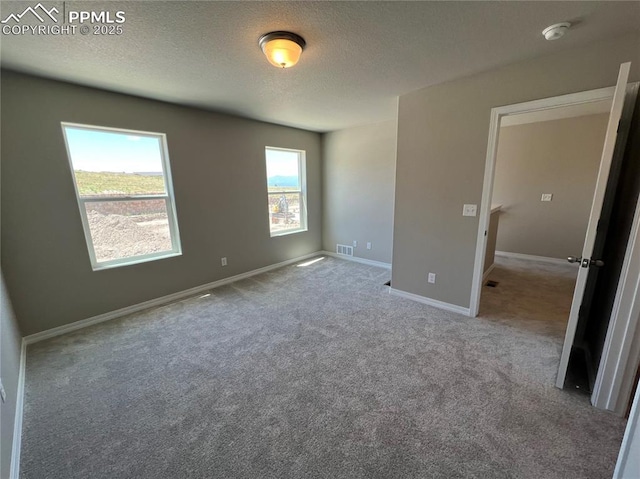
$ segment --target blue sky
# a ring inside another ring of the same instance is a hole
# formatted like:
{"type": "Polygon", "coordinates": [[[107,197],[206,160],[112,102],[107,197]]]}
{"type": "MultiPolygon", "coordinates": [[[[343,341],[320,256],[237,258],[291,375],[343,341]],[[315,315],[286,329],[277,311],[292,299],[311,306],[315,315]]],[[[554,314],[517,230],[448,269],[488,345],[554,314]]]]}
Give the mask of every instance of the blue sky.
{"type": "Polygon", "coordinates": [[[267,167],[267,179],[276,176],[298,176],[298,153],[294,151],[278,150],[266,149],[267,167]]]}
{"type": "Polygon", "coordinates": [[[128,135],[120,132],[107,132],[77,128],[65,126],[66,133],[73,169],[77,170],[99,172],[162,172],[161,145],[159,138],[143,136],[128,135]]]}

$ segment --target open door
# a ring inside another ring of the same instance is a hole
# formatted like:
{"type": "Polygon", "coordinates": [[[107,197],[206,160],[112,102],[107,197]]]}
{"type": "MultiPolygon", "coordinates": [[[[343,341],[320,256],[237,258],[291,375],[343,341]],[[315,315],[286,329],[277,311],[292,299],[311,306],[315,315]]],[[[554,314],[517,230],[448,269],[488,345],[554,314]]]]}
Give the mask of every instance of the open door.
{"type": "Polygon", "coordinates": [[[614,95],[604,143],[600,166],[593,199],[587,230],[581,256],[568,258],[570,262],[579,262],[580,266],[578,274],[561,357],[556,383],[557,388],[564,388],[568,366],[586,286],[589,268],[601,266],[601,260],[592,257],[599,222],[616,142],[619,123],[621,118],[625,100],[626,90],[631,63],[623,63],[620,68],[614,95]]]}

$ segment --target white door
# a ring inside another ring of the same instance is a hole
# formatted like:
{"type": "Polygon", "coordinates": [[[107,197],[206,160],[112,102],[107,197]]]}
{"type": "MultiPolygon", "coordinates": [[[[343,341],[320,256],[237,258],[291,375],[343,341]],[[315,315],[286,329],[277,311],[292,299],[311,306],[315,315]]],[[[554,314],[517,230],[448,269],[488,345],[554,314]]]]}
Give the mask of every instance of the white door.
{"type": "Polygon", "coordinates": [[[631,63],[623,63],[620,68],[610,113],[596,186],[584,244],[581,257],[576,259],[580,264],[561,357],[556,384],[557,388],[563,388],[566,376],[569,359],[576,331],[580,309],[583,299],[589,268],[593,264],[595,264],[596,258],[591,258],[592,254],[603,203],[617,136],[618,126],[622,113],[631,63]]]}

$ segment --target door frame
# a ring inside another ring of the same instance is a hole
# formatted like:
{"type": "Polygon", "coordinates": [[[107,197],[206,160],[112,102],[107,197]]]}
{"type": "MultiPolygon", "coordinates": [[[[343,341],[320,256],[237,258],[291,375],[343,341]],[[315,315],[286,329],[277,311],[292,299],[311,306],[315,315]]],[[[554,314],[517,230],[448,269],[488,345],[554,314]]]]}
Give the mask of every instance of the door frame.
{"type": "Polygon", "coordinates": [[[637,453],[632,455],[634,445],[637,448],[640,435],[640,387],[638,387],[634,397],[632,406],[620,449],[613,476],[613,479],[622,479],[629,478],[629,473],[633,472],[633,468],[638,466],[638,461],[633,459],[637,453]]]}
{"type": "Polygon", "coordinates": [[[640,196],[636,203],[635,213],[622,268],[603,350],[591,399],[592,404],[598,408],[612,411],[619,415],[624,415],[629,400],[640,358],[640,210],[640,196]]]}
{"type": "Polygon", "coordinates": [[[483,279],[483,263],[487,245],[486,236],[488,232],[492,198],[499,137],[500,122],[503,117],[519,114],[553,109],[605,100],[613,99],[615,86],[575,93],[509,105],[492,108],[491,112],[488,145],[485,163],[485,169],[476,246],[476,250],[470,302],[470,317],[477,317],[479,310],[483,279]]]}

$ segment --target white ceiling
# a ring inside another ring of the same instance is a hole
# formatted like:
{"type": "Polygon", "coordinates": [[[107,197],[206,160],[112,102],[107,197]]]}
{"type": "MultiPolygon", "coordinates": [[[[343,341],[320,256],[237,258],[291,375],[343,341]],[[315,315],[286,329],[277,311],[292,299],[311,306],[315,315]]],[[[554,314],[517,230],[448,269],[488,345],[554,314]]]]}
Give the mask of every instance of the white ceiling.
{"type": "MultiPolygon", "coordinates": [[[[112,12],[125,11],[124,33],[119,36],[18,36],[2,35],[1,62],[5,68],[130,94],[209,109],[316,131],[327,131],[394,118],[399,94],[528,58],[544,55],[640,30],[640,2],[535,2],[398,2],[266,2],[139,2],[66,2],[65,9],[96,9],[96,4],[112,12]],[[290,30],[303,36],[308,44],[297,67],[280,71],[267,62],[256,43],[261,34],[275,30],[290,30]],[[540,32],[551,23],[567,21],[577,23],[562,40],[546,42],[540,32]]],[[[10,13],[24,10],[25,2],[2,2],[2,19],[10,13]]],[[[43,2],[46,6],[57,5],[62,12],[62,2],[43,2]]]]}

